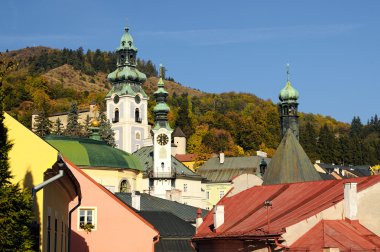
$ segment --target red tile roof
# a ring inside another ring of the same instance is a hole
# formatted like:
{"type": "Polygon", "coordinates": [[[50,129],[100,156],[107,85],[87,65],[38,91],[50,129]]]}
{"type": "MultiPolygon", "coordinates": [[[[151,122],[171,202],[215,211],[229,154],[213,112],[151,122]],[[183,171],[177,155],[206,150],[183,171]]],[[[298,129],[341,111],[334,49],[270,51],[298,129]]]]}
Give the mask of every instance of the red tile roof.
{"type": "Polygon", "coordinates": [[[298,251],[302,250],[313,251],[321,251],[325,248],[338,248],[342,251],[376,251],[380,250],[380,237],[368,230],[357,221],[341,220],[322,220],[300,238],[290,247],[289,251],[298,251]]]}
{"type": "Polygon", "coordinates": [[[380,182],[380,176],[372,176],[349,179],[306,182],[271,185],[253,187],[239,193],[230,197],[228,193],[217,203],[225,206],[225,223],[214,233],[209,226],[213,224],[213,214],[212,210],[206,217],[193,239],[247,236],[251,237],[268,235],[268,226],[267,224],[268,218],[270,223],[269,228],[269,233],[275,235],[284,233],[286,228],[310,217],[334,205],[343,199],[343,191],[344,183],[349,182],[358,182],[358,192],[380,182]],[[272,201],[272,208],[268,208],[269,215],[263,205],[266,200],[272,201]]]}
{"type": "Polygon", "coordinates": [[[174,157],[181,162],[191,162],[196,160],[194,159],[198,156],[195,154],[178,154],[174,157]]]}

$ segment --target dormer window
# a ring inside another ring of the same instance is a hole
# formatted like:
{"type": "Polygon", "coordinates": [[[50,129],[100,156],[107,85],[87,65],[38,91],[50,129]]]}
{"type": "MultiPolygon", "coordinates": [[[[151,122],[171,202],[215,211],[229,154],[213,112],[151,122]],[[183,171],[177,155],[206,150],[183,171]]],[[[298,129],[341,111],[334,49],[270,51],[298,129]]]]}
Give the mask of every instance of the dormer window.
{"type": "Polygon", "coordinates": [[[122,41],[122,46],[125,46],[125,41],[122,41]]]}
{"type": "Polygon", "coordinates": [[[130,41],[128,41],[129,46],[132,46],[132,42],[130,41]]]}

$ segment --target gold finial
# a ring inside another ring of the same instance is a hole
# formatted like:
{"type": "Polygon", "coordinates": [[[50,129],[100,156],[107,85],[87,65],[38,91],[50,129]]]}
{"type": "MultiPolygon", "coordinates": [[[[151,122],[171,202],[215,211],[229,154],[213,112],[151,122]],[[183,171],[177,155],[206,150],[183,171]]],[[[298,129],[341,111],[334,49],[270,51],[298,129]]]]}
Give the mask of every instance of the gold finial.
{"type": "Polygon", "coordinates": [[[100,124],[98,120],[97,119],[98,115],[97,117],[98,107],[96,104],[93,109],[94,117],[91,124],[93,128],[94,127],[99,127],[99,123],[100,124]]]}
{"type": "Polygon", "coordinates": [[[100,123],[99,122],[95,117],[92,121],[91,126],[94,127],[99,127],[100,123]]]}

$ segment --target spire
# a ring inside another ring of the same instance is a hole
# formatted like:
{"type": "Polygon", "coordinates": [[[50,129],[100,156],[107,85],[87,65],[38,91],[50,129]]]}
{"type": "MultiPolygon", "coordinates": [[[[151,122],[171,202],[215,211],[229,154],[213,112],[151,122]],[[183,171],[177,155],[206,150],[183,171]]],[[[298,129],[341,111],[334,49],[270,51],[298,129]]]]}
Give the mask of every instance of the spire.
{"type": "Polygon", "coordinates": [[[305,152],[294,135],[291,129],[288,129],[270,162],[264,174],[263,181],[263,185],[276,184],[289,183],[322,180],[319,174],[316,170],[305,152]]]}
{"type": "Polygon", "coordinates": [[[286,64],[286,68],[287,72],[286,70],[287,74],[287,82],[290,82],[290,64],[288,63],[286,64]]]}
{"type": "Polygon", "coordinates": [[[164,68],[161,63],[160,66],[160,76],[159,80],[157,84],[158,89],[154,92],[154,96],[156,100],[156,105],[153,110],[153,111],[155,115],[155,128],[159,128],[164,127],[170,129],[171,129],[168,123],[168,119],[167,116],[170,110],[169,106],[166,103],[166,99],[168,95],[168,93],[164,88],[164,83],[163,78],[164,72],[164,68]]]}
{"type": "Polygon", "coordinates": [[[281,118],[280,116],[281,129],[282,137],[284,137],[286,131],[290,128],[297,139],[299,139],[298,113],[298,101],[299,95],[297,90],[291,86],[290,79],[290,65],[288,62],[286,65],[287,81],[285,87],[280,91],[279,98],[280,101],[279,106],[280,112],[281,118]]]}
{"type": "Polygon", "coordinates": [[[116,70],[112,72],[108,75],[108,79],[113,85],[117,85],[119,87],[106,95],[109,97],[116,92],[120,95],[127,94],[131,95],[135,95],[138,93],[145,94],[142,90],[143,89],[138,87],[133,89],[127,85],[132,84],[142,85],[146,80],[146,74],[142,73],[136,68],[137,62],[137,49],[134,45],[133,39],[129,32],[129,28],[127,24],[124,29],[124,33],[121,38],[119,47],[116,50],[117,61],[116,64],[116,70]],[[120,88],[120,84],[127,84],[120,88]]]}

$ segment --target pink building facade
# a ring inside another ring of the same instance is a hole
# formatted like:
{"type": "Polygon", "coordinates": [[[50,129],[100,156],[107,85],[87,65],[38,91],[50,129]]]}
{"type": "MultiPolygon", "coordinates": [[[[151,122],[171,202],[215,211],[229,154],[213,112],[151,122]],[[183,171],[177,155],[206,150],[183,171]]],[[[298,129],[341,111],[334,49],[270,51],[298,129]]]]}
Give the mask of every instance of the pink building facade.
{"type": "MultiPolygon", "coordinates": [[[[71,239],[71,252],[85,252],[89,251],[94,252],[115,251],[154,251],[154,244],[159,240],[159,233],[154,227],[122,202],[111,193],[66,159],[65,162],[79,182],[82,189],[82,200],[81,204],[77,209],[73,211],[71,225],[72,232],[71,239]]],[[[71,210],[77,205],[74,201],[70,206],[71,210]]]]}

